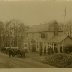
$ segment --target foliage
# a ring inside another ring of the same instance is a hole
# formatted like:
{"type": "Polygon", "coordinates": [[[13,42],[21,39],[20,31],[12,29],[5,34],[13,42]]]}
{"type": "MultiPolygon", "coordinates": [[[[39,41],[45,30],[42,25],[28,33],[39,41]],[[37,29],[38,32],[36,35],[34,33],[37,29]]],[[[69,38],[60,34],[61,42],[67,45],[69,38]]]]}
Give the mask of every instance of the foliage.
{"type": "Polygon", "coordinates": [[[46,57],[45,62],[51,65],[56,67],[63,68],[72,67],[72,55],[67,54],[63,53],[57,53],[53,55],[51,55],[46,57]]]}
{"type": "Polygon", "coordinates": [[[17,20],[12,19],[14,20],[7,21],[9,22],[3,23],[4,22],[0,21],[0,47],[8,47],[13,46],[17,47],[15,46],[22,47],[23,46],[23,42],[25,37],[26,32],[25,34],[25,30],[26,31],[28,27],[24,25],[25,24],[17,20]]]}
{"type": "Polygon", "coordinates": [[[3,47],[4,45],[4,24],[1,20],[0,22],[0,47],[3,47]]]}

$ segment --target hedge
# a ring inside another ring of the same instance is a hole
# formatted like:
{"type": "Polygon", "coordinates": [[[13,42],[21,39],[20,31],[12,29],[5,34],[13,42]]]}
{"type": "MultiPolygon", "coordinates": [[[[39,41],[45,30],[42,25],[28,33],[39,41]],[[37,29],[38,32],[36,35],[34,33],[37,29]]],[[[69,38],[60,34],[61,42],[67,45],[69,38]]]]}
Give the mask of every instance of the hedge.
{"type": "Polygon", "coordinates": [[[50,65],[60,68],[67,68],[72,67],[72,55],[67,54],[63,53],[55,53],[57,54],[49,55],[45,58],[45,62],[50,65]]]}

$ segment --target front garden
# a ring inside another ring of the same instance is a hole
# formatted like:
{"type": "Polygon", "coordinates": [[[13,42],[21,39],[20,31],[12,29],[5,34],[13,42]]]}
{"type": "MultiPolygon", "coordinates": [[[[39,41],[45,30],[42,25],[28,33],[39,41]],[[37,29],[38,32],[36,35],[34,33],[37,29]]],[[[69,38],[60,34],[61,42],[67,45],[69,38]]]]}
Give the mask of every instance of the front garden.
{"type": "Polygon", "coordinates": [[[55,54],[46,56],[44,61],[43,62],[43,63],[47,63],[47,64],[60,68],[72,68],[72,55],[63,53],[57,53],[55,54]]]}
{"type": "Polygon", "coordinates": [[[61,68],[72,68],[72,46],[66,46],[65,48],[64,46],[63,53],[52,53],[52,51],[50,51],[49,55],[46,56],[44,61],[43,62],[56,67],[61,68]]]}

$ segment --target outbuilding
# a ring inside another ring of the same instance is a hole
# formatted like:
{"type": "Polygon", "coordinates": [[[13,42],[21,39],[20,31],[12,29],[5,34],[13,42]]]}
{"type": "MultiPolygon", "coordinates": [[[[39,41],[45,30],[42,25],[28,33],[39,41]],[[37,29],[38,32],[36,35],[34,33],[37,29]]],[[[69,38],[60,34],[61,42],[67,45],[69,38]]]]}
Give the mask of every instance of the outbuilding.
{"type": "Polygon", "coordinates": [[[49,44],[51,44],[52,49],[53,47],[54,53],[56,49],[58,52],[64,52],[64,48],[68,46],[72,46],[72,37],[68,35],[64,35],[62,36],[56,36],[52,38],[49,42],[49,44]]]}

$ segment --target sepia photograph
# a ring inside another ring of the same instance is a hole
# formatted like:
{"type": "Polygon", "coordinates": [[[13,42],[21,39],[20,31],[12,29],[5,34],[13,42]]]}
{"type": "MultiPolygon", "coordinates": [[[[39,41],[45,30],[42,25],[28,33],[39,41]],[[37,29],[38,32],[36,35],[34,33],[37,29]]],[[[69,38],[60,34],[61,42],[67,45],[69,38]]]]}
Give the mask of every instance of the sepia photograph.
{"type": "Polygon", "coordinates": [[[49,1],[51,0],[24,0],[26,1],[20,0],[22,1],[16,0],[14,1],[10,0],[2,0],[4,1],[0,1],[0,68],[35,68],[72,68],[72,1],[67,1],[54,0],[49,1]]]}

